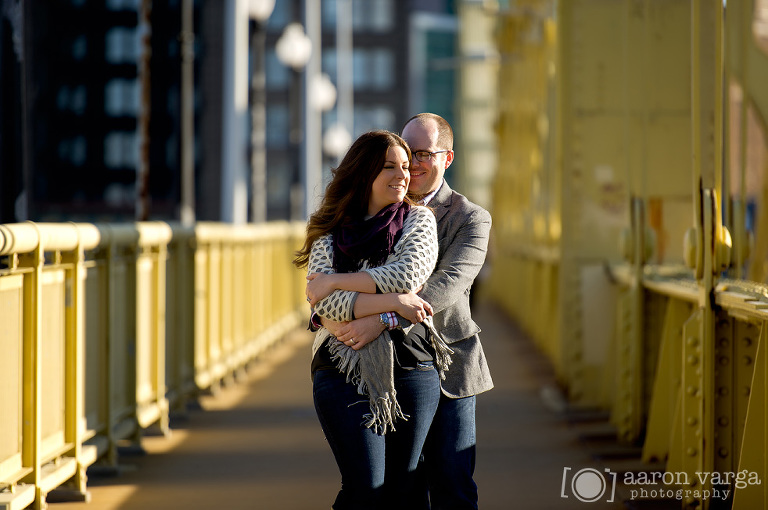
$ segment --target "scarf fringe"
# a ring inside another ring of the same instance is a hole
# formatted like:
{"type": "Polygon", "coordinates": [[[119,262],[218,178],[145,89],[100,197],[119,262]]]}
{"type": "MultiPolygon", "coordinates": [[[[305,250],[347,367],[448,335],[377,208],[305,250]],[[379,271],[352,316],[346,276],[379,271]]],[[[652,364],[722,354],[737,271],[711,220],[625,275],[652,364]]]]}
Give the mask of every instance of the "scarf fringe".
{"type": "MultiPolygon", "coordinates": [[[[393,377],[393,368],[394,359],[390,350],[386,355],[381,351],[369,351],[368,348],[374,345],[366,346],[366,351],[357,351],[338,341],[333,341],[328,345],[331,358],[340,372],[346,375],[346,381],[355,385],[359,394],[368,396],[369,401],[370,413],[364,415],[364,425],[368,428],[373,428],[376,433],[384,435],[389,431],[395,431],[395,422],[399,419],[408,420],[409,416],[404,414],[397,400],[393,377]],[[369,368],[378,364],[389,363],[388,369],[381,373],[389,381],[367,380],[363,377],[362,362],[363,356],[372,356],[364,361],[369,368]]],[[[435,364],[441,380],[445,380],[445,373],[452,362],[451,356],[454,352],[436,331],[430,316],[424,323],[431,334],[431,342],[435,352],[435,364]]],[[[375,342],[390,342],[388,349],[391,349],[391,339],[385,331],[375,342]]]]}
{"type": "Polygon", "coordinates": [[[394,424],[398,418],[407,421],[409,416],[403,413],[394,393],[390,397],[389,393],[371,403],[372,407],[372,412],[368,414],[364,415],[365,420],[363,424],[368,428],[372,428],[377,434],[384,435],[389,431],[396,431],[394,424]]]}
{"type": "Polygon", "coordinates": [[[435,364],[439,372],[440,379],[445,381],[446,377],[445,372],[447,372],[452,361],[451,356],[454,352],[437,332],[433,323],[432,317],[428,317],[424,322],[430,332],[432,346],[435,351],[435,364]]]}
{"type": "MultiPolygon", "coordinates": [[[[370,413],[365,414],[363,425],[367,428],[372,428],[378,434],[384,435],[389,431],[395,431],[394,423],[398,419],[408,420],[409,416],[403,413],[396,396],[396,392],[393,387],[391,392],[386,392],[381,396],[374,396],[369,385],[363,378],[360,363],[361,353],[339,342],[333,342],[329,347],[331,355],[331,360],[335,362],[339,372],[346,374],[346,382],[356,385],[358,394],[368,396],[369,400],[370,413]]],[[[386,339],[380,338],[375,341],[387,341],[386,339]]]]}

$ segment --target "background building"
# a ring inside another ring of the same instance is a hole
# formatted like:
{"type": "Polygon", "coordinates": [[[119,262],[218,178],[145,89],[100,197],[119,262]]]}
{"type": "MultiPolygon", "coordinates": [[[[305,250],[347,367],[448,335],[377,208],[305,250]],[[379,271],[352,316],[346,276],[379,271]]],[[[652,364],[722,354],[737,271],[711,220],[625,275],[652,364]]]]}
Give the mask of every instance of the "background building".
{"type": "MultiPolygon", "coordinates": [[[[0,155],[2,159],[2,186],[0,190],[0,222],[35,220],[129,221],[135,219],[180,220],[185,204],[194,219],[241,223],[254,218],[253,207],[265,208],[266,220],[299,219],[305,216],[310,188],[317,194],[352,137],[376,127],[397,131],[413,113],[429,110],[448,118],[460,133],[462,116],[457,112],[459,19],[455,1],[325,0],[316,4],[304,1],[188,0],[153,2],[138,0],[76,0],[36,3],[3,0],[0,28],[0,155]],[[288,24],[300,22],[311,41],[315,57],[294,69],[278,58],[276,47],[288,24]],[[253,157],[254,131],[265,139],[263,181],[252,182],[259,159],[253,157]],[[248,20],[251,7],[262,3],[272,10],[265,21],[248,20]],[[263,63],[265,82],[264,97],[252,79],[263,63]],[[257,99],[262,104],[267,120],[257,126],[253,121],[257,99]],[[325,104],[313,125],[318,91],[325,92],[325,104]],[[188,180],[195,192],[185,200],[183,190],[188,180]],[[322,73],[327,78],[322,88],[312,76],[322,73]],[[260,55],[259,37],[264,37],[264,55],[260,55]]],[[[460,165],[455,164],[447,175],[450,181],[460,165]]]]}

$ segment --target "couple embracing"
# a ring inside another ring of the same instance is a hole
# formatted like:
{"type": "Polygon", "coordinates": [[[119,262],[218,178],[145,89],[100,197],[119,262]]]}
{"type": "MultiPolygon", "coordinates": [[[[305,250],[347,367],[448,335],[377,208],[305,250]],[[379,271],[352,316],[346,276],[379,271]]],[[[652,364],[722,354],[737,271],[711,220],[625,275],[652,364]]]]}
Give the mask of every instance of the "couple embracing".
{"type": "Polygon", "coordinates": [[[449,187],[443,175],[453,160],[453,133],[447,121],[438,115],[424,112],[406,121],[401,136],[385,131],[366,132],[355,141],[333,174],[318,210],[309,218],[306,241],[293,262],[308,269],[306,297],[312,308],[312,329],[316,329],[311,369],[316,412],[340,471],[342,484],[333,509],[477,509],[478,495],[473,477],[475,462],[475,396],[494,387],[478,335],[480,329],[470,318],[469,291],[485,260],[491,223],[490,214],[449,187]]]}

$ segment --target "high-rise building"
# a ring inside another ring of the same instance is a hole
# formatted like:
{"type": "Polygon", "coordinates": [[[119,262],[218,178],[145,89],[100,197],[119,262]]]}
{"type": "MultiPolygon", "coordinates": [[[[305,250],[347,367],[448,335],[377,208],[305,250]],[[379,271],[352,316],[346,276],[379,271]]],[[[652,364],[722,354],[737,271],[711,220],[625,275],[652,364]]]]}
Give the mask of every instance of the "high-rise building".
{"type": "MultiPolygon", "coordinates": [[[[239,221],[247,216],[239,213],[251,199],[248,94],[254,55],[249,54],[247,11],[245,0],[171,0],[155,3],[144,0],[65,0],[35,3],[4,0],[0,14],[0,156],[3,160],[0,193],[0,222],[36,220],[130,221],[137,218],[179,220],[182,183],[182,155],[185,143],[193,143],[195,215],[198,220],[239,221]],[[194,51],[193,81],[185,83],[181,72],[184,56],[194,51]],[[192,3],[194,23],[189,33],[182,28],[182,10],[186,1],[192,3]],[[192,119],[183,116],[182,99],[185,90],[194,90],[192,119]],[[183,122],[193,123],[194,140],[183,137],[183,122]]],[[[454,107],[456,62],[454,56],[458,26],[453,0],[323,0],[320,4],[320,68],[342,93],[350,88],[339,87],[339,79],[353,87],[346,104],[352,104],[352,137],[371,129],[398,130],[412,114],[427,110],[443,115],[458,128],[454,107]],[[352,52],[337,52],[337,2],[341,2],[351,26],[352,52]],[[346,74],[338,77],[340,59],[347,59],[341,67],[346,74]]],[[[298,158],[306,139],[302,114],[317,87],[303,85],[303,70],[292,71],[276,57],[275,46],[285,27],[294,20],[307,26],[305,0],[278,0],[266,24],[266,219],[299,219],[303,191],[300,185],[307,162],[298,158]]],[[[335,106],[322,114],[319,138],[345,115],[335,106]]],[[[326,178],[339,155],[325,153],[321,165],[326,178]]]]}

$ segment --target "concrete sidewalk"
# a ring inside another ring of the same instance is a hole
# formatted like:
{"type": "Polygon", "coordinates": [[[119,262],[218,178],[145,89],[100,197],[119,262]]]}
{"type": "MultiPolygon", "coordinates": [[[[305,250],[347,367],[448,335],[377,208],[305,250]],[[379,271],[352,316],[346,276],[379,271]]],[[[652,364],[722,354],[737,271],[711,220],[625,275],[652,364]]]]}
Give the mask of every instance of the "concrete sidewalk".
{"type": "MultiPolygon", "coordinates": [[[[105,510],[206,509],[311,510],[329,508],[339,487],[339,476],[330,450],[324,439],[313,408],[309,375],[309,346],[311,334],[298,330],[270,353],[269,358],[249,373],[247,381],[224,388],[217,396],[200,398],[200,409],[191,410],[186,420],[172,420],[172,437],[145,437],[146,455],[121,457],[121,473],[117,476],[89,476],[90,503],[51,503],[52,510],[105,510]]],[[[484,510],[527,510],[624,508],[621,503],[583,503],[574,497],[567,483],[565,498],[561,497],[564,468],[570,468],[569,475],[586,466],[603,472],[579,440],[580,431],[545,405],[540,392],[552,384],[552,373],[546,360],[524,336],[494,307],[480,303],[475,313],[496,386],[477,400],[478,452],[476,479],[480,492],[480,507],[484,510]]]]}

